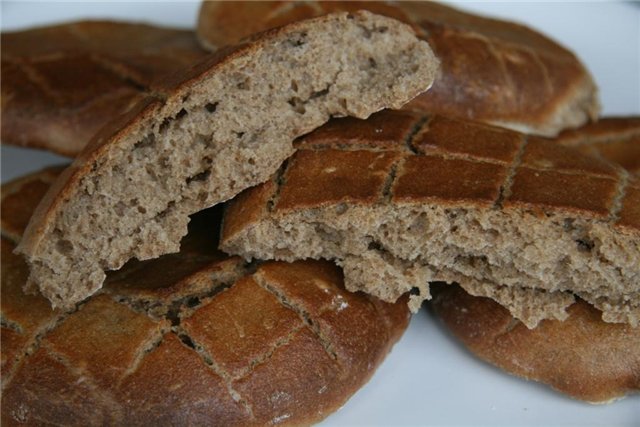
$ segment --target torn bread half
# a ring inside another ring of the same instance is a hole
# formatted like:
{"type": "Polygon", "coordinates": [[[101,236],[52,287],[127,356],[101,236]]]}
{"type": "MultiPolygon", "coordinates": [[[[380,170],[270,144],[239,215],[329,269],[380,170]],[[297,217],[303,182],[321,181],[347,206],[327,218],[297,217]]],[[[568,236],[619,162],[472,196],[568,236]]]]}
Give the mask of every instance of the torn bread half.
{"type": "Polygon", "coordinates": [[[47,150],[70,157],[77,156],[99,129],[115,117],[126,112],[141,99],[156,90],[155,83],[160,79],[176,72],[184,71],[204,58],[209,53],[200,47],[193,31],[160,27],[138,23],[88,20],[2,33],[1,37],[2,53],[2,66],[0,70],[2,82],[2,120],[1,135],[2,143],[47,150]]]}
{"type": "Polygon", "coordinates": [[[526,26],[513,22],[475,15],[432,1],[302,1],[298,2],[278,1],[242,1],[226,2],[204,1],[200,9],[197,34],[205,48],[212,49],[234,43],[253,32],[340,10],[352,11],[362,9],[394,18],[412,25],[420,37],[428,42],[442,62],[441,70],[431,90],[416,98],[410,105],[420,110],[447,116],[481,121],[532,134],[553,136],[563,129],[577,127],[597,117],[599,110],[598,90],[591,75],[575,54],[548,37],[526,26]]]}
{"type": "Polygon", "coordinates": [[[216,250],[214,244],[222,213],[216,207],[194,215],[179,252],[144,262],[133,261],[117,272],[111,272],[101,293],[68,310],[53,309],[41,295],[27,295],[21,290],[29,272],[22,257],[11,252],[16,242],[4,237],[4,224],[14,224],[13,230],[20,229],[42,194],[31,191],[31,183],[48,182],[51,169],[14,182],[15,194],[23,195],[21,202],[3,212],[2,263],[2,412],[2,425],[81,425],[304,425],[319,421],[340,408],[370,377],[408,326],[409,312],[405,303],[387,304],[365,294],[353,294],[344,289],[340,270],[330,262],[310,261],[292,263],[272,262],[250,266],[238,257],[229,257],[216,250]]]}
{"type": "Polygon", "coordinates": [[[56,181],[36,211],[17,250],[25,255],[30,268],[30,286],[36,285],[55,307],[67,307],[82,300],[100,288],[105,277],[104,270],[118,269],[130,258],[148,259],[179,250],[179,239],[186,234],[189,215],[230,198],[246,188],[266,181],[293,152],[293,139],[321,125],[333,116],[353,115],[361,118],[386,107],[397,108],[431,86],[438,64],[427,43],[417,39],[410,27],[395,20],[366,12],[350,13],[343,12],[299,22],[255,36],[252,40],[219,53],[189,71],[162,82],[163,94],[146,98],[125,115],[104,128],[76,160],[56,181]]]}
{"type": "Polygon", "coordinates": [[[270,181],[243,193],[228,204],[221,243],[222,250],[248,258],[290,260],[309,258],[333,259],[344,268],[347,289],[365,291],[391,302],[411,291],[411,309],[416,311],[429,296],[429,281],[457,282],[471,294],[493,298],[531,328],[544,318],[564,319],[576,295],[600,309],[606,322],[640,323],[640,180],[624,169],[551,140],[477,123],[400,111],[384,111],[366,120],[338,119],[297,141],[297,152],[270,181]]]}
{"type": "Polygon", "coordinates": [[[475,355],[513,375],[546,384],[556,390],[574,398],[592,403],[608,403],[640,390],[640,328],[625,324],[606,323],[601,320],[602,313],[581,299],[568,308],[566,320],[542,320],[535,329],[530,329],[512,317],[508,310],[489,298],[472,296],[456,285],[442,285],[434,288],[434,297],[431,303],[435,313],[449,330],[475,355]]]}

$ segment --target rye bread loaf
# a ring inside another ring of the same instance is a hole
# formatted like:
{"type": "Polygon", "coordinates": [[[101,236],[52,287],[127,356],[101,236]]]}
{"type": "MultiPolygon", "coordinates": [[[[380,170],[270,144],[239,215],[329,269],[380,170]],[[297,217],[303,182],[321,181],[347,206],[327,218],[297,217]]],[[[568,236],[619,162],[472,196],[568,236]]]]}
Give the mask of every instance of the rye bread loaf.
{"type": "Polygon", "coordinates": [[[419,36],[428,42],[442,62],[441,72],[431,90],[416,98],[410,105],[422,110],[457,118],[477,120],[533,134],[553,136],[563,129],[577,127],[596,117],[599,110],[597,89],[589,72],[572,52],[543,35],[523,25],[466,13],[431,1],[409,2],[375,2],[266,1],[262,2],[203,2],[200,10],[197,34],[204,47],[211,49],[233,43],[251,33],[298,20],[339,10],[351,11],[364,9],[411,24],[419,36]]]}
{"type": "Polygon", "coordinates": [[[549,140],[486,125],[435,116],[423,116],[404,111],[384,111],[366,121],[340,118],[297,141],[298,150],[269,182],[246,191],[228,204],[220,248],[247,258],[289,260],[309,258],[333,259],[344,268],[347,289],[366,291],[387,301],[394,301],[401,295],[411,291],[411,309],[417,311],[423,299],[429,299],[429,281],[457,282],[471,294],[493,298],[531,328],[544,318],[565,319],[575,294],[602,310],[604,321],[638,324],[640,317],[640,180],[620,167],[549,140]]]}
{"type": "Polygon", "coordinates": [[[543,319],[535,329],[529,329],[513,318],[507,310],[489,298],[472,296],[456,285],[434,287],[434,297],[431,304],[436,314],[450,331],[476,356],[516,376],[543,383],[574,398],[594,403],[607,403],[631,393],[640,392],[640,328],[624,324],[607,323],[602,321],[601,312],[580,299],[568,309],[568,316],[564,321],[543,319]]]}
{"type": "Polygon", "coordinates": [[[97,291],[104,280],[104,271],[120,268],[129,258],[150,259],[179,249],[179,240],[187,231],[188,215],[228,199],[248,187],[266,181],[293,151],[292,140],[324,123],[332,116],[354,115],[363,118],[385,107],[399,107],[431,85],[438,63],[428,45],[417,39],[409,27],[391,19],[364,12],[351,14],[344,12],[296,23],[258,35],[253,40],[220,53],[184,74],[162,83],[166,97],[147,97],[128,113],[105,128],[54,184],[33,216],[18,250],[25,255],[30,266],[29,286],[37,285],[54,306],[71,306],[97,291]]]}
{"type": "Polygon", "coordinates": [[[88,142],[108,121],[130,109],[142,98],[156,90],[155,83],[158,79],[191,66],[206,56],[207,52],[200,48],[192,31],[165,28],[142,24],[106,21],[80,21],[58,25],[13,32],[3,32],[1,36],[2,121],[1,134],[2,143],[44,149],[68,156],[76,156],[88,142]]]}
{"type": "MultiPolygon", "coordinates": [[[[354,294],[344,290],[340,270],[328,262],[307,261],[290,264],[273,262],[251,267],[237,257],[227,257],[213,248],[221,214],[215,207],[194,216],[179,253],[144,262],[131,262],[118,272],[112,272],[100,294],[67,311],[52,310],[46,298],[26,294],[21,290],[28,273],[24,260],[12,251],[15,242],[2,236],[2,425],[301,425],[318,421],[339,408],[369,378],[407,326],[409,314],[405,304],[386,304],[364,294],[354,294]]],[[[16,211],[7,208],[2,215],[18,229],[41,195],[29,190],[30,184],[48,181],[50,170],[21,180],[23,190],[14,188],[23,198],[16,211]]]]}

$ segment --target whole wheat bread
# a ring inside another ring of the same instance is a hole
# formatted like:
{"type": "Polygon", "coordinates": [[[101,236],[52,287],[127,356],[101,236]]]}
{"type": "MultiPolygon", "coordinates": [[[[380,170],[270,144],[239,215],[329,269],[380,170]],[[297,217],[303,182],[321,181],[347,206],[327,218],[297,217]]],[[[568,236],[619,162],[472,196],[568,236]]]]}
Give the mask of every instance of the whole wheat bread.
{"type": "Polygon", "coordinates": [[[96,133],[110,120],[132,108],[140,99],[156,90],[155,81],[178,71],[183,71],[205,57],[207,52],[199,47],[193,31],[164,28],[144,24],[106,21],[80,21],[13,32],[3,32],[1,36],[2,121],[1,134],[2,143],[44,149],[68,156],[76,156],[96,133]]]}
{"type": "Polygon", "coordinates": [[[297,142],[298,151],[269,182],[242,193],[227,206],[221,249],[248,258],[289,260],[309,258],[335,259],[344,269],[347,289],[363,290],[390,302],[411,291],[411,309],[417,311],[423,299],[429,299],[429,281],[457,282],[471,294],[494,298],[530,328],[545,318],[563,319],[576,294],[603,311],[604,321],[638,324],[640,317],[640,180],[621,168],[550,140],[471,122],[405,112],[381,112],[367,120],[337,119],[297,142]]]}
{"type": "Polygon", "coordinates": [[[431,85],[438,63],[427,44],[417,39],[409,27],[391,19],[366,12],[339,13],[296,23],[263,33],[247,43],[221,52],[183,75],[161,82],[167,96],[146,98],[128,113],[105,128],[54,184],[32,218],[18,249],[26,257],[30,267],[29,288],[36,284],[54,306],[69,307],[100,289],[105,276],[103,271],[120,268],[129,258],[147,259],[178,250],[180,238],[187,233],[188,215],[230,198],[244,189],[265,181],[293,151],[292,141],[335,116],[351,115],[364,117],[385,107],[399,107],[431,85]]]}
{"type": "Polygon", "coordinates": [[[29,273],[23,259],[11,252],[15,243],[3,236],[5,223],[18,229],[42,195],[29,189],[49,180],[52,171],[43,171],[12,184],[13,194],[22,196],[20,205],[11,200],[3,212],[1,329],[2,349],[2,425],[297,425],[315,423],[340,407],[370,376],[408,325],[409,313],[404,303],[387,304],[368,296],[344,291],[340,269],[327,262],[308,261],[290,264],[273,262],[251,267],[237,257],[227,257],[214,249],[220,214],[218,209],[204,211],[194,216],[179,253],[144,262],[131,262],[118,272],[112,272],[100,294],[67,311],[53,310],[42,296],[26,295],[21,289],[29,273]]]}
{"type": "Polygon", "coordinates": [[[204,47],[211,49],[233,43],[254,32],[338,10],[352,11],[362,9],[397,19],[412,25],[421,38],[429,42],[442,63],[442,70],[431,90],[416,98],[410,105],[420,110],[453,117],[483,121],[527,133],[552,136],[564,129],[576,127],[596,118],[599,108],[597,88],[588,71],[572,52],[545,36],[523,25],[507,21],[482,17],[430,1],[397,2],[315,1],[293,2],[284,1],[234,2],[209,2],[202,2],[197,30],[198,36],[204,47]]]}
{"type": "Polygon", "coordinates": [[[600,311],[580,299],[568,309],[568,316],[564,321],[544,320],[534,329],[529,329],[513,318],[507,310],[489,298],[471,296],[458,286],[444,286],[435,288],[432,305],[437,316],[441,318],[446,327],[476,356],[514,375],[547,384],[553,388],[574,398],[594,403],[607,403],[631,393],[637,393],[640,389],[640,328],[634,328],[626,324],[603,323],[600,311]]]}

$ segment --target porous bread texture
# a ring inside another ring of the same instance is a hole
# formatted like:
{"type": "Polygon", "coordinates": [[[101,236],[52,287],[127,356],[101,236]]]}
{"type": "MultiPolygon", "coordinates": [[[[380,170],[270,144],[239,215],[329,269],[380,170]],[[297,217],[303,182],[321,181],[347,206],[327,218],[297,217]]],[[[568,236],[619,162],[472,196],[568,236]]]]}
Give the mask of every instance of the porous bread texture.
{"type": "Polygon", "coordinates": [[[622,168],[546,139],[527,136],[495,127],[434,116],[420,116],[410,112],[381,112],[366,121],[341,118],[298,140],[298,150],[272,181],[247,191],[228,204],[221,242],[222,250],[249,258],[288,260],[310,258],[334,259],[344,270],[348,289],[363,290],[390,302],[411,291],[411,309],[416,311],[429,296],[429,281],[457,282],[472,295],[492,297],[531,328],[544,318],[565,319],[565,309],[579,296],[601,310],[606,322],[640,323],[640,182],[622,168]]]}
{"type": "Polygon", "coordinates": [[[349,206],[341,204],[336,206],[270,215],[223,241],[222,249],[229,253],[242,255],[247,258],[289,260],[312,258],[333,259],[343,267],[348,289],[368,292],[386,301],[394,301],[404,293],[412,292],[410,308],[416,312],[424,299],[430,298],[429,282],[437,281],[456,282],[473,295],[491,297],[510,310],[513,316],[521,320],[529,327],[535,327],[540,320],[550,318],[565,319],[565,309],[574,302],[573,292],[602,310],[604,321],[638,324],[640,305],[638,290],[640,255],[638,236],[614,232],[611,227],[598,222],[559,215],[540,217],[525,211],[482,210],[473,207],[453,208],[434,205],[376,206],[349,206]]]}
{"type": "Polygon", "coordinates": [[[64,307],[82,300],[100,288],[105,276],[103,270],[118,269],[130,258],[147,259],[178,250],[180,238],[187,233],[188,215],[232,197],[244,189],[265,181],[293,151],[292,139],[317,127],[333,116],[352,115],[363,118],[385,107],[399,107],[431,85],[438,63],[427,44],[418,40],[407,25],[366,12],[352,14],[340,13],[297,23],[259,35],[252,41],[206,62],[176,83],[166,82],[168,96],[164,99],[148,99],[97,137],[56,183],[34,215],[18,250],[26,256],[31,272],[28,286],[36,285],[55,307],[64,307]]]}

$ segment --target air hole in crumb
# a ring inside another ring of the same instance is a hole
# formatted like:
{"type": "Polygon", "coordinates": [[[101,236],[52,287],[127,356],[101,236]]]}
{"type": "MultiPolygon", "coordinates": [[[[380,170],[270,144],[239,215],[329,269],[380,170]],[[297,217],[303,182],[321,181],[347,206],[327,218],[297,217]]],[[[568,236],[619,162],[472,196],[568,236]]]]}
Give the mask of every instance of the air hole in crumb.
{"type": "Polygon", "coordinates": [[[56,244],[56,249],[62,254],[68,254],[72,252],[73,250],[73,245],[69,240],[65,240],[63,239],[64,240],[59,240],[56,244]]]}
{"type": "Polygon", "coordinates": [[[576,239],[577,247],[578,251],[583,252],[589,252],[593,249],[595,245],[594,242],[588,239],[578,239],[577,241],[576,239]]]}
{"type": "Polygon", "coordinates": [[[380,242],[374,241],[373,241],[368,244],[368,250],[382,251],[384,250],[380,242]]]}
{"type": "Polygon", "coordinates": [[[180,119],[184,117],[188,114],[187,109],[186,111],[183,107],[178,113],[177,112],[176,119],[180,119]]]}
{"type": "Polygon", "coordinates": [[[134,144],[133,150],[138,149],[150,146],[154,144],[155,140],[155,136],[154,134],[150,134],[146,136],[141,140],[134,144]]]}
{"type": "Polygon", "coordinates": [[[198,181],[203,181],[207,179],[211,173],[211,171],[207,170],[187,178],[185,183],[190,184],[191,182],[198,181]]]}
{"type": "Polygon", "coordinates": [[[288,40],[289,44],[294,47],[298,47],[302,46],[306,44],[307,33],[305,32],[300,32],[302,33],[292,35],[288,40]]]}
{"type": "Polygon", "coordinates": [[[249,158],[247,161],[249,165],[255,165],[255,159],[253,158],[249,158]]]}
{"type": "Polygon", "coordinates": [[[348,13],[347,15],[347,19],[352,20],[356,17],[351,13],[348,13]]]}
{"type": "Polygon", "coordinates": [[[329,92],[329,88],[327,88],[320,91],[313,92],[310,97],[309,99],[313,99],[327,95],[329,92]]]}
{"type": "Polygon", "coordinates": [[[161,124],[159,128],[159,132],[161,133],[165,132],[168,128],[171,122],[169,118],[165,118],[161,124]]]}
{"type": "Polygon", "coordinates": [[[292,80],[291,83],[291,89],[295,92],[299,91],[298,90],[298,85],[296,81],[294,80],[292,80]]]}
{"type": "Polygon", "coordinates": [[[410,290],[409,294],[413,296],[420,296],[421,294],[420,288],[414,287],[410,290]]]}
{"type": "Polygon", "coordinates": [[[137,208],[138,212],[142,214],[146,214],[147,210],[142,206],[138,206],[137,208]]]}
{"type": "Polygon", "coordinates": [[[246,79],[236,84],[236,87],[241,90],[246,90],[250,89],[250,79],[248,76],[246,79]]]}
{"type": "Polygon", "coordinates": [[[383,34],[387,32],[388,31],[388,27],[387,26],[384,26],[376,28],[376,30],[378,33],[382,33],[383,34]]]}
{"type": "Polygon", "coordinates": [[[217,110],[218,102],[214,102],[216,103],[208,103],[205,105],[205,109],[210,113],[212,113],[216,111],[217,110]]]}
{"type": "Polygon", "coordinates": [[[290,99],[289,98],[288,102],[293,108],[294,111],[299,114],[305,114],[306,110],[304,104],[304,103],[301,99],[297,97],[294,97],[290,99]]]}
{"type": "Polygon", "coordinates": [[[238,138],[242,138],[244,136],[245,132],[235,132],[235,133],[238,138]]]}
{"type": "Polygon", "coordinates": [[[374,58],[370,57],[368,59],[370,67],[373,68],[377,68],[377,63],[374,58]]]}

